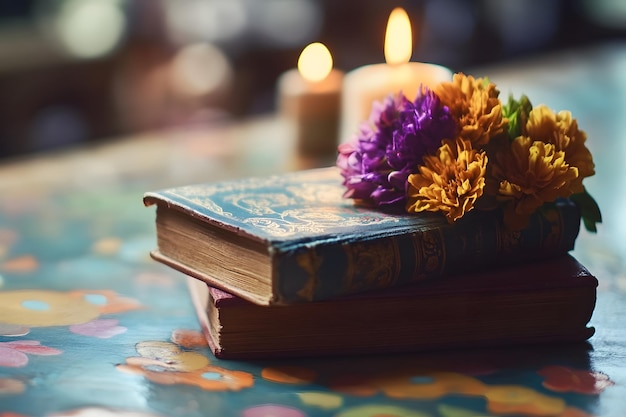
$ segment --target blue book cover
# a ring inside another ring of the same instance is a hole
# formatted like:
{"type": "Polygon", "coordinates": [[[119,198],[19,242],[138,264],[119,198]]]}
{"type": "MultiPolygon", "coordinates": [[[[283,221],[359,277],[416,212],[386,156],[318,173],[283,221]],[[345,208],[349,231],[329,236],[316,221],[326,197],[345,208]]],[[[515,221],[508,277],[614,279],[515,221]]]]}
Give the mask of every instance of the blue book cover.
{"type": "Polygon", "coordinates": [[[533,215],[528,227],[520,232],[504,229],[499,211],[482,212],[477,210],[452,225],[438,214],[395,214],[356,205],[343,197],[342,179],[336,167],[330,167],[265,177],[184,186],[145,193],[144,205],[157,204],[157,248],[153,253],[154,258],[222,289],[259,304],[283,304],[328,299],[342,295],[395,286],[426,279],[475,270],[493,265],[541,259],[563,254],[573,249],[580,225],[580,212],[572,202],[563,199],[533,215]],[[259,265],[253,268],[241,258],[259,265]]]}

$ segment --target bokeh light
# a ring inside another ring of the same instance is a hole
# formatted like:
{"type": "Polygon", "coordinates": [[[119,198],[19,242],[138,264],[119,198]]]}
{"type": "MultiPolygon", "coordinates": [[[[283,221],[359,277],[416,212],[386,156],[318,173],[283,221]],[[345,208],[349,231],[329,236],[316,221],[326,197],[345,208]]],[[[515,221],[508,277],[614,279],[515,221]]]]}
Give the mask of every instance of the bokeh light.
{"type": "Polygon", "coordinates": [[[117,0],[66,0],[62,5],[55,20],[56,31],[60,41],[69,53],[79,58],[96,58],[112,52],[122,39],[127,25],[125,15],[121,9],[122,3],[117,0]]]}
{"type": "Polygon", "coordinates": [[[232,70],[231,65],[224,53],[218,48],[208,43],[194,43],[186,46],[176,53],[171,63],[170,72],[173,89],[178,93],[189,96],[199,96],[208,95],[222,89],[226,88],[232,76],[232,70]]]}

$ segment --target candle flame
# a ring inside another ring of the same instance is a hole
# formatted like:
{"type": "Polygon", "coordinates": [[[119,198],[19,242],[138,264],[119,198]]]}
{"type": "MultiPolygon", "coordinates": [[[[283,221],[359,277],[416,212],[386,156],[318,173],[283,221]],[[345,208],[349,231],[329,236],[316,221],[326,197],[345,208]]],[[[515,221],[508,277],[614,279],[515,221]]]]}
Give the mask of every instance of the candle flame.
{"type": "Polygon", "coordinates": [[[330,74],[333,66],[333,62],[331,54],[327,47],[323,44],[318,42],[310,44],[303,49],[298,60],[298,69],[300,73],[307,81],[316,82],[323,80],[330,74]]]}
{"type": "Polygon", "coordinates": [[[384,46],[384,52],[386,63],[394,65],[409,62],[412,54],[412,36],[410,20],[405,10],[401,8],[394,8],[390,14],[386,30],[384,46]]]}

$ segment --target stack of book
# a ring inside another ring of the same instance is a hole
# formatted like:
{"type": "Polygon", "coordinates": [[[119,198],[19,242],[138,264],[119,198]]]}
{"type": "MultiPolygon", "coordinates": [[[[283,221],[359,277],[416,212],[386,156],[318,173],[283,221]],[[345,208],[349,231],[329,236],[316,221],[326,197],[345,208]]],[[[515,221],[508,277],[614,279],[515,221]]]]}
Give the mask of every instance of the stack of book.
{"type": "Polygon", "coordinates": [[[344,198],[339,169],[332,167],[267,177],[187,186],[144,194],[144,205],[156,205],[157,248],[152,253],[153,258],[188,275],[189,288],[210,347],[218,358],[249,358],[378,353],[447,348],[515,345],[535,343],[584,341],[594,333],[588,324],[595,306],[597,279],[568,252],[573,249],[581,221],[578,207],[565,199],[533,215],[527,228],[513,233],[502,226],[501,218],[493,212],[476,212],[451,225],[438,214],[396,214],[359,207],[344,198]]]}

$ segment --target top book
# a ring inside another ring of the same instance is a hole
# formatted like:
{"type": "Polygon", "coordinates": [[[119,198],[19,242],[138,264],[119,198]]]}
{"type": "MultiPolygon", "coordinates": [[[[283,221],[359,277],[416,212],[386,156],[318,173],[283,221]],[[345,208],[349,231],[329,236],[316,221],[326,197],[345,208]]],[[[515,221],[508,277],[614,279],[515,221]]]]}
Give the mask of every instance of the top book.
{"type": "Polygon", "coordinates": [[[336,166],[266,177],[193,185],[145,193],[145,206],[156,204],[157,248],[151,254],[153,258],[187,274],[256,304],[269,305],[322,300],[369,290],[380,289],[451,274],[471,271],[495,265],[549,258],[566,253],[573,248],[580,226],[580,212],[576,205],[567,200],[560,200],[534,214],[528,227],[520,231],[510,231],[503,226],[500,212],[474,211],[454,224],[449,224],[444,217],[433,213],[411,214],[392,214],[358,206],[343,197],[342,179],[336,166]]]}

